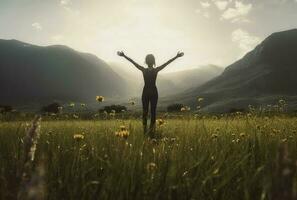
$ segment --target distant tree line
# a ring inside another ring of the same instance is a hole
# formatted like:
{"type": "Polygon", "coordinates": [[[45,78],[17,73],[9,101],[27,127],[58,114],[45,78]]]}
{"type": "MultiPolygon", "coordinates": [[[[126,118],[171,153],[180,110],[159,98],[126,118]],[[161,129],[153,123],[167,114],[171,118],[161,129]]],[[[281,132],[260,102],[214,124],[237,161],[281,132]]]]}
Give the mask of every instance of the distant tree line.
{"type": "Polygon", "coordinates": [[[4,114],[2,113],[8,113],[13,111],[13,107],[8,105],[0,105],[0,113],[4,114]]]}
{"type": "Polygon", "coordinates": [[[100,109],[99,108],[99,112],[102,112],[100,113],[105,112],[110,113],[112,112],[119,113],[127,111],[127,107],[120,105],[111,105],[109,106],[105,106],[104,108],[100,109]]]}
{"type": "Polygon", "coordinates": [[[168,106],[167,107],[167,112],[177,112],[181,111],[181,110],[184,106],[185,105],[178,103],[174,103],[176,104],[172,104],[168,106]]]}
{"type": "Polygon", "coordinates": [[[41,112],[46,113],[55,113],[55,114],[59,113],[60,110],[59,109],[61,106],[59,103],[55,102],[53,103],[52,103],[43,107],[42,106],[41,112]]]}
{"type": "MultiPolygon", "coordinates": [[[[113,112],[118,113],[122,112],[127,111],[127,107],[126,107],[122,105],[111,105],[107,106],[103,107],[105,108],[99,109],[99,112],[105,112],[109,113],[113,112]]],[[[46,113],[54,113],[56,114],[60,112],[60,107],[61,109],[62,105],[56,102],[55,102],[48,105],[44,106],[41,108],[41,112],[46,113]]]]}

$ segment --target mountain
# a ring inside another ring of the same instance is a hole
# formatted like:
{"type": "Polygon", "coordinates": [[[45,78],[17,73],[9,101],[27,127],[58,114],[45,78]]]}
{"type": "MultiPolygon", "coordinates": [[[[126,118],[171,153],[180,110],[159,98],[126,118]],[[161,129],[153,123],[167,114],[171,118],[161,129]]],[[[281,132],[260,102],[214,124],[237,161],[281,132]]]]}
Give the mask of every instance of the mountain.
{"type": "Polygon", "coordinates": [[[233,109],[245,109],[249,105],[253,105],[258,106],[277,102],[279,98],[284,98],[289,101],[292,109],[296,109],[297,86],[297,29],[285,31],[272,34],[267,38],[252,51],[248,53],[241,59],[226,68],[222,74],[199,87],[189,90],[178,95],[164,100],[167,104],[172,98],[192,106],[196,105],[197,96],[204,97],[205,101],[203,104],[204,111],[213,112],[227,112],[233,109]]]}
{"type": "MultiPolygon", "coordinates": [[[[194,87],[197,87],[205,83],[215,77],[221,74],[223,68],[213,65],[205,65],[207,66],[202,66],[192,69],[185,70],[174,72],[169,72],[165,73],[161,72],[158,76],[157,81],[157,85],[160,96],[164,96],[176,94],[194,87]]],[[[110,63],[110,65],[115,72],[124,79],[128,82],[131,96],[140,96],[142,91],[143,85],[143,78],[141,72],[132,66],[124,66],[120,64],[116,63],[110,63]]]]}
{"type": "Polygon", "coordinates": [[[109,65],[102,60],[91,54],[78,52],[66,46],[59,45],[43,47],[29,44],[14,40],[0,40],[0,104],[13,104],[22,105],[36,103],[44,103],[51,102],[56,100],[61,101],[94,101],[96,95],[101,95],[111,97],[118,97],[125,94],[127,87],[125,80],[112,70],[109,65]]]}
{"type": "Polygon", "coordinates": [[[213,65],[206,65],[204,66],[200,66],[196,68],[192,69],[175,72],[168,73],[164,73],[159,76],[163,78],[164,79],[173,81],[180,91],[186,90],[192,88],[200,86],[210,80],[219,75],[223,72],[223,68],[213,65]]]}

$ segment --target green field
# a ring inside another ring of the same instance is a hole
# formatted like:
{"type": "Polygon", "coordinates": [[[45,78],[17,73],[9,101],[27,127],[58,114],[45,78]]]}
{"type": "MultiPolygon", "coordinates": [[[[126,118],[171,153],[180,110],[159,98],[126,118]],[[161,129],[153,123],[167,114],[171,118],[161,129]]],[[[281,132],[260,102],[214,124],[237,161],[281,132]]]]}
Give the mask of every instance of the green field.
{"type": "Polygon", "coordinates": [[[95,120],[91,121],[73,120],[62,121],[56,120],[41,120],[40,129],[35,131],[40,134],[36,148],[26,149],[27,142],[24,138],[32,123],[22,121],[0,122],[0,199],[15,199],[17,195],[35,199],[139,199],[223,199],[227,200],[252,199],[283,199],[296,198],[297,188],[296,162],[297,158],[297,118],[282,116],[258,117],[251,115],[243,115],[239,114],[227,117],[209,117],[196,119],[190,116],[173,119],[164,119],[165,124],[158,125],[154,140],[144,136],[140,119],[122,120],[95,120]],[[121,129],[126,131],[118,133],[114,134],[121,129]],[[26,173],[26,177],[19,175],[26,173]],[[25,161],[28,156],[31,160],[25,161]]]}

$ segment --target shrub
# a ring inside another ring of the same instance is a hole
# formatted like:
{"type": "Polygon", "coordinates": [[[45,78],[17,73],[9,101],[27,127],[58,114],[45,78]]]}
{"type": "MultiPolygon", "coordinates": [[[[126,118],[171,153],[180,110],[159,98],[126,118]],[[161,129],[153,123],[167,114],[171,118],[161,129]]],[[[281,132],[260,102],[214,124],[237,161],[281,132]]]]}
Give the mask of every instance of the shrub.
{"type": "Polygon", "coordinates": [[[230,108],[228,113],[238,113],[236,112],[245,113],[246,111],[246,109],[242,108],[230,108]]]}
{"type": "Polygon", "coordinates": [[[0,105],[0,113],[5,113],[12,112],[13,108],[12,106],[6,105],[0,105]]]}
{"type": "Polygon", "coordinates": [[[167,111],[170,112],[178,112],[182,110],[180,109],[184,107],[184,105],[183,104],[175,103],[177,104],[172,104],[168,106],[167,107],[167,111]]]}
{"type": "Polygon", "coordinates": [[[103,112],[106,111],[107,113],[111,113],[113,111],[116,113],[121,113],[119,112],[127,111],[127,108],[125,106],[119,105],[109,105],[111,106],[106,106],[102,109],[99,110],[99,112],[103,112]]]}
{"type": "Polygon", "coordinates": [[[55,102],[56,103],[52,103],[46,106],[42,107],[41,111],[47,113],[55,113],[55,114],[59,113],[60,109],[58,109],[62,106],[60,104],[55,102]]]}

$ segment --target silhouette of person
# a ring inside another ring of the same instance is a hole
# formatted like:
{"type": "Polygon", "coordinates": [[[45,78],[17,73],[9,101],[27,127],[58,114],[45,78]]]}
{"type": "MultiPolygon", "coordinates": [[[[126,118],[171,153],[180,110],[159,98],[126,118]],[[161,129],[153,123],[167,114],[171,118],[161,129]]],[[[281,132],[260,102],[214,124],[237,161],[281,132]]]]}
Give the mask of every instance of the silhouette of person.
{"type": "Polygon", "coordinates": [[[144,80],[144,86],[142,94],[143,116],[143,127],[145,135],[147,132],[147,119],[149,107],[149,103],[150,105],[151,117],[150,126],[150,130],[149,128],[150,133],[154,131],[155,130],[156,116],[156,112],[158,97],[158,91],[156,85],[156,80],[158,72],[165,68],[165,67],[176,59],[183,56],[185,54],[182,52],[178,52],[176,56],[172,58],[162,65],[158,67],[153,67],[156,65],[155,62],[155,58],[153,54],[148,54],[145,59],[145,63],[146,63],[148,67],[146,68],[138,64],[133,60],[127,56],[125,55],[123,51],[118,51],[117,54],[122,57],[126,58],[129,61],[137,68],[142,71],[144,80]]]}

